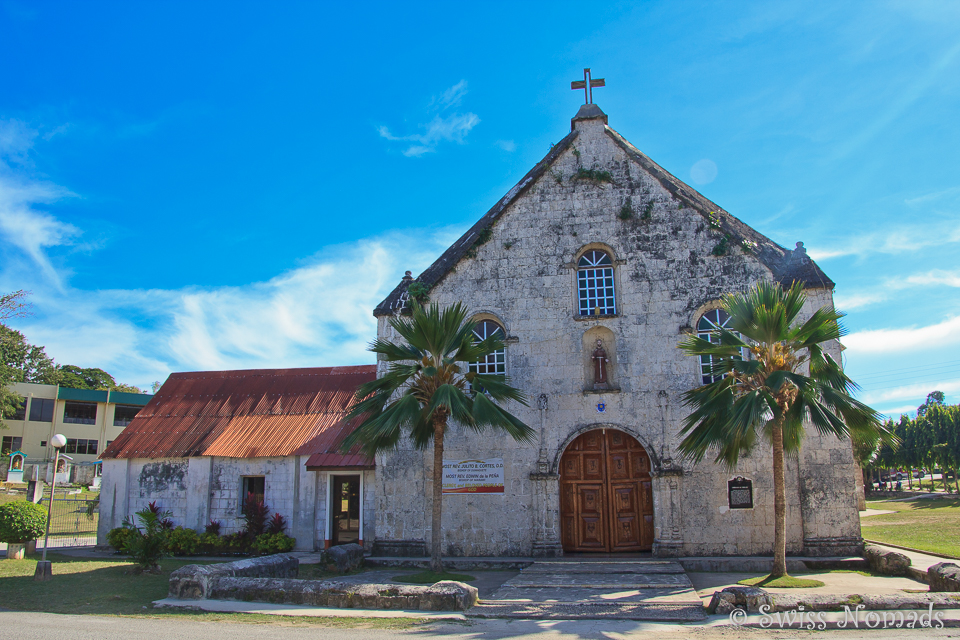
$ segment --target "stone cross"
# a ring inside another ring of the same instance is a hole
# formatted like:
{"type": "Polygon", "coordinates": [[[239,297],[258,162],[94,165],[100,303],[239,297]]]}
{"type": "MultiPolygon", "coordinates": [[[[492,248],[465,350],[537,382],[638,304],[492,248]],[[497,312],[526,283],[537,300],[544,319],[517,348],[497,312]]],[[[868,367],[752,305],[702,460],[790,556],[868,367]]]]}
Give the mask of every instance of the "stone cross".
{"type": "Polygon", "coordinates": [[[574,90],[583,89],[585,93],[585,104],[592,104],[592,88],[605,86],[605,79],[592,79],[590,69],[585,67],[584,72],[584,81],[571,81],[571,89],[574,90]]]}

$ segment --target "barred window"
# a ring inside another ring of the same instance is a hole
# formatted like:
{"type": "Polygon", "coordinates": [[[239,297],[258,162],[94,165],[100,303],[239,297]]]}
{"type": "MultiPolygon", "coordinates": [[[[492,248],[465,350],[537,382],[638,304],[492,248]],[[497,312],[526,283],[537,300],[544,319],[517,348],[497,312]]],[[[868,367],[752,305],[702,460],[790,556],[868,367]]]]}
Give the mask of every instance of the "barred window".
{"type": "MultiPolygon", "coordinates": [[[[730,317],[723,309],[715,309],[705,313],[700,319],[697,326],[698,336],[712,343],[719,343],[719,333],[721,328],[730,331],[728,324],[730,317]]],[[[722,376],[712,375],[712,367],[719,359],[709,355],[700,355],[702,381],[704,385],[720,380],[722,376]]]]}
{"type": "Polygon", "coordinates": [[[577,273],[578,283],[579,316],[595,315],[616,315],[613,265],[610,257],[607,253],[597,250],[592,250],[585,253],[579,260],[577,273]]]}
{"type": "MultiPolygon", "coordinates": [[[[485,356],[478,361],[469,363],[469,371],[475,372],[481,374],[498,374],[505,375],[506,371],[505,366],[505,349],[502,348],[485,356]]],[[[477,343],[490,337],[498,337],[502,340],[506,339],[503,328],[498,324],[491,320],[483,320],[476,324],[474,331],[474,339],[477,343]]]]}

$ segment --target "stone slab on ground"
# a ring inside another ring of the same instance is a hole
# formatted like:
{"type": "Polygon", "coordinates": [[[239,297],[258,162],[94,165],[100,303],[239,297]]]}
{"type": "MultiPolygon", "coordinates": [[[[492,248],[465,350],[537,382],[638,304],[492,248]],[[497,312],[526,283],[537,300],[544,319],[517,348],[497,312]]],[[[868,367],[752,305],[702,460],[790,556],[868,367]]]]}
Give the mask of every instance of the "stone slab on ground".
{"type": "MultiPolygon", "coordinates": [[[[446,571],[451,572],[478,570],[509,570],[518,571],[530,566],[537,560],[533,558],[523,557],[444,557],[442,560],[446,571]]],[[[421,569],[428,569],[430,565],[430,557],[376,556],[370,556],[365,558],[365,565],[369,567],[421,569]]]]}
{"type": "Polygon", "coordinates": [[[395,618],[441,619],[464,620],[464,614],[455,612],[433,612],[414,610],[383,610],[349,609],[282,604],[242,602],[230,600],[184,600],[171,598],[154,601],[154,607],[165,608],[178,608],[216,612],[264,614],[270,615],[320,617],[395,618]]]}
{"type": "Polygon", "coordinates": [[[940,592],[960,592],[960,567],[956,563],[946,562],[941,562],[930,567],[927,572],[929,585],[931,591],[940,592]]]}
{"type": "Polygon", "coordinates": [[[694,621],[704,619],[703,606],[681,566],[673,561],[638,559],[627,561],[565,560],[536,562],[505,583],[494,594],[468,613],[469,617],[496,617],[550,619],[613,619],[694,621]]]}

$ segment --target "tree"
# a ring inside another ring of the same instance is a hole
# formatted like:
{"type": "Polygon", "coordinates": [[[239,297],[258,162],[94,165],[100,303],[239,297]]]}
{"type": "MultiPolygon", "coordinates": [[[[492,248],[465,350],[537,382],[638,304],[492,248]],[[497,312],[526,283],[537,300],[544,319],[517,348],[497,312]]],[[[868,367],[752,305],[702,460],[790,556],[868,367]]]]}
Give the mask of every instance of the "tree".
{"type": "Polygon", "coordinates": [[[924,416],[929,408],[936,405],[943,406],[945,399],[945,395],[943,392],[935,390],[927,395],[925,402],[917,408],[917,413],[918,417],[924,416]]]}
{"type": "Polygon", "coordinates": [[[11,293],[0,295],[0,323],[11,318],[24,317],[30,315],[30,304],[25,301],[30,292],[21,289],[11,293]]]}
{"type": "Polygon", "coordinates": [[[60,377],[60,384],[66,387],[79,389],[102,390],[110,390],[115,388],[117,384],[113,377],[104,370],[97,368],[83,368],[73,365],[63,365],[59,367],[60,377]]]}
{"type": "Polygon", "coordinates": [[[761,282],[744,294],[726,294],[722,300],[723,309],[729,314],[728,329],[720,329],[715,342],[691,335],[678,345],[687,355],[712,357],[715,381],[684,393],[683,402],[692,409],[684,423],[679,451],[683,457],[699,462],[711,450],[717,451],[715,461],[733,469],[742,455],[753,448],[761,434],[773,451],[775,523],[773,578],[786,575],[786,510],[784,454],[798,452],[805,434],[804,423],[807,419],[820,434],[852,439],[856,442],[895,442],[895,436],[881,424],[879,413],[849,395],[857,386],[843,372],[840,364],[824,351],[824,344],[843,335],[838,320],[844,316],[828,306],[815,311],[803,324],[795,323],[806,300],[799,282],[786,291],[777,283],[761,282]]]}
{"type": "Polygon", "coordinates": [[[435,303],[425,308],[413,300],[410,317],[398,317],[390,320],[390,326],[406,343],[399,344],[379,337],[369,347],[388,367],[384,375],[376,380],[359,386],[347,418],[362,420],[341,444],[341,451],[346,452],[356,447],[369,456],[395,448],[404,434],[408,435],[418,449],[424,449],[433,441],[431,570],[442,574],[441,547],[441,521],[444,436],[450,419],[462,426],[480,433],[488,426],[509,435],[518,442],[531,442],[534,434],[532,429],[496,403],[512,400],[527,405],[523,392],[511,386],[506,376],[463,371],[465,365],[503,348],[500,337],[490,337],[478,342],[474,337],[475,323],[467,321],[468,312],[460,302],[443,309],[435,303]]]}

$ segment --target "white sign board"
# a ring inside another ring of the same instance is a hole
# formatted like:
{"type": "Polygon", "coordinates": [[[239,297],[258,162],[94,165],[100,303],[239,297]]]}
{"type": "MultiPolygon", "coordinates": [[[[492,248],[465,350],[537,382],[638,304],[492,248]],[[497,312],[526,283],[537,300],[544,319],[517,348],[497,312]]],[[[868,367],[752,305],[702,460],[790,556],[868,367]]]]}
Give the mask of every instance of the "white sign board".
{"type": "Polygon", "coordinates": [[[446,494],[475,493],[504,493],[504,470],[502,457],[482,460],[467,460],[443,461],[443,476],[442,493],[446,494]]]}

